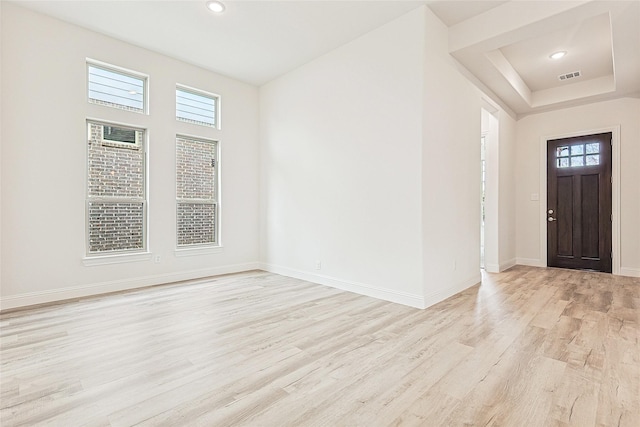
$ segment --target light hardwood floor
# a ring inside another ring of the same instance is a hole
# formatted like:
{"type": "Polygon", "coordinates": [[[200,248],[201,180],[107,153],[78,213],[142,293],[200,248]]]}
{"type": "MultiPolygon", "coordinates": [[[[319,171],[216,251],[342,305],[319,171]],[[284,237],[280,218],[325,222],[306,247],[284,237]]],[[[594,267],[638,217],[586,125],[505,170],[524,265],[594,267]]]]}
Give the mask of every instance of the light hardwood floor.
{"type": "Polygon", "coordinates": [[[640,426],[640,280],[603,274],[565,270],[516,267],[502,274],[483,274],[483,283],[423,311],[260,271],[158,287],[1,314],[1,423],[3,427],[24,425],[79,426],[414,426],[640,426]]]}

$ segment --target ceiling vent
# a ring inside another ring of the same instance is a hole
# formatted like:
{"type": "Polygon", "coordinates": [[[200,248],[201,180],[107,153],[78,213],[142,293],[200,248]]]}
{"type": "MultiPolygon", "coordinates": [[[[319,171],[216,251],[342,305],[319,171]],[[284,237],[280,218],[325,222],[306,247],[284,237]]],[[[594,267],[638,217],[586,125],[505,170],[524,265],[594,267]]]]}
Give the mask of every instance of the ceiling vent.
{"type": "Polygon", "coordinates": [[[581,76],[581,71],[575,71],[570,73],[559,75],[558,78],[561,81],[563,81],[575,78],[581,76]]]}

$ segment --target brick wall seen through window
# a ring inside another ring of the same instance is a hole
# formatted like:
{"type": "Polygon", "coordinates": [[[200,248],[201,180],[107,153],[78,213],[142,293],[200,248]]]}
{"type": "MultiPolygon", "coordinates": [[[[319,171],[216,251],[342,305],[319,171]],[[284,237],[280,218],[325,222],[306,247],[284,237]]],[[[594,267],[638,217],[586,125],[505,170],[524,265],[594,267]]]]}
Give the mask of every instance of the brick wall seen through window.
{"type": "Polygon", "coordinates": [[[88,247],[89,254],[121,252],[122,251],[140,251],[145,249],[145,228],[146,218],[144,130],[88,122],[89,134],[87,153],[88,173],[87,183],[88,247]],[[120,141],[116,138],[104,139],[106,127],[111,135],[123,135],[120,141]],[[131,130],[135,135],[135,142],[131,143],[131,130]]]}
{"type": "Polygon", "coordinates": [[[176,136],[176,160],[177,234],[177,243],[179,247],[194,245],[213,245],[218,243],[218,211],[217,188],[218,184],[217,143],[213,141],[181,136],[176,136]]]}

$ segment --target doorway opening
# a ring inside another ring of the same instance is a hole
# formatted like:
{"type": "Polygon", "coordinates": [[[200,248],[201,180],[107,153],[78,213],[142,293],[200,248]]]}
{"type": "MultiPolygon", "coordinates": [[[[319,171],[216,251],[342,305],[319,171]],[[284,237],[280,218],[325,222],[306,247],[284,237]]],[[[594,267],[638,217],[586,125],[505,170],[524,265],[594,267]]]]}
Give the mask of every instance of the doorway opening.
{"type": "Polygon", "coordinates": [[[498,206],[499,178],[498,174],[499,152],[499,125],[498,118],[491,112],[486,109],[481,108],[480,149],[480,190],[479,198],[480,208],[479,228],[480,236],[480,268],[490,272],[499,272],[499,264],[498,247],[499,243],[498,233],[499,229],[498,224],[498,206]]]}

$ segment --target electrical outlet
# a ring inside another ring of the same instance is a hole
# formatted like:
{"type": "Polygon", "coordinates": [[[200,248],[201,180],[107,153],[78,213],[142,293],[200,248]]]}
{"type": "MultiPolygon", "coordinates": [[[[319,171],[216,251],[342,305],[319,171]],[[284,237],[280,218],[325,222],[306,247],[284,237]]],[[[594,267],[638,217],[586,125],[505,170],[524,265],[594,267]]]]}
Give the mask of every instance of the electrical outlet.
{"type": "Polygon", "coordinates": [[[160,255],[156,255],[154,258],[154,262],[156,263],[160,263],[161,261],[161,257],[160,255]]]}
{"type": "Polygon", "coordinates": [[[317,260],[315,264],[315,269],[317,270],[321,270],[322,266],[321,261],[317,260]]]}

